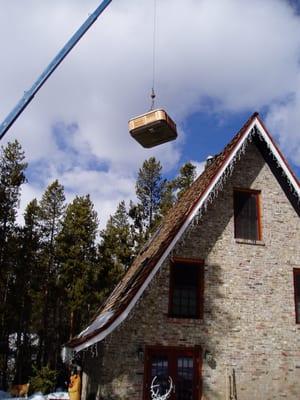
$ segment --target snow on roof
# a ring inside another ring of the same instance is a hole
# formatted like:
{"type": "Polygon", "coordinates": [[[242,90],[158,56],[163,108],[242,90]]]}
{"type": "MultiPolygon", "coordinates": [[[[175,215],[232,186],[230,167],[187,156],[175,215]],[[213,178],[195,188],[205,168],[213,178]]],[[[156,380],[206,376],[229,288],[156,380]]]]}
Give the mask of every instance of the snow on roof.
{"type": "Polygon", "coordinates": [[[98,315],[94,321],[85,329],[78,335],[78,338],[89,335],[91,333],[103,327],[107,322],[113,315],[113,311],[107,311],[102,314],[98,315]]]}

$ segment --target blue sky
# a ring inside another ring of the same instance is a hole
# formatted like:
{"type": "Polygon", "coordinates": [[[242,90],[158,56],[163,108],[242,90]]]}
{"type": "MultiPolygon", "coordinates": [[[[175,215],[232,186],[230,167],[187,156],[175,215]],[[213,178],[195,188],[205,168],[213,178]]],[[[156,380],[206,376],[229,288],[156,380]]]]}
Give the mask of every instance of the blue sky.
{"type": "MultiPolygon", "coordinates": [[[[197,160],[204,159],[209,154],[215,154],[221,151],[226,144],[230,141],[232,137],[243,125],[252,113],[252,109],[247,111],[223,115],[206,113],[202,112],[196,113],[186,119],[184,123],[187,139],[185,150],[182,156],[182,160],[186,161],[191,160],[197,160]],[[193,137],[193,141],[189,143],[188,136],[193,137]]],[[[300,165],[296,163],[293,159],[289,159],[289,164],[299,179],[300,176],[300,165]]],[[[260,110],[260,117],[264,120],[267,112],[266,110],[260,110]]]]}
{"type": "MultiPolygon", "coordinates": [[[[101,226],[105,225],[108,215],[113,213],[119,201],[133,199],[136,171],[147,157],[154,156],[160,160],[168,177],[174,176],[185,161],[195,162],[200,171],[207,156],[220,151],[254,111],[259,111],[269,130],[273,135],[298,177],[300,173],[300,31],[299,1],[294,0],[254,0],[247,2],[236,0],[157,0],[156,87],[157,107],[164,107],[178,124],[179,136],[177,141],[150,150],[142,149],[128,134],[127,123],[130,118],[149,110],[152,70],[153,0],[113,0],[109,7],[46,84],[6,136],[3,144],[17,137],[23,146],[29,163],[28,182],[23,188],[20,213],[33,197],[40,198],[47,185],[56,178],[63,184],[69,201],[76,195],[90,194],[99,215],[101,226]]],[[[0,0],[0,46],[3,57],[0,72],[0,120],[4,118],[49,62],[85,19],[99,5],[99,0],[53,0],[49,2],[30,0],[25,2],[0,0]]]]}

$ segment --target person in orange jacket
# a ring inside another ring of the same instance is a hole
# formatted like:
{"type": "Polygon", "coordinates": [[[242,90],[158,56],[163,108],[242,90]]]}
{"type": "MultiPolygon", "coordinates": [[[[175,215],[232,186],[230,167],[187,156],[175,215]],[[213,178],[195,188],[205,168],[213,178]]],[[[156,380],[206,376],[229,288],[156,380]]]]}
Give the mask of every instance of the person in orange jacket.
{"type": "Polygon", "coordinates": [[[76,366],[74,369],[71,373],[69,386],[68,387],[68,391],[70,400],[80,400],[81,394],[81,382],[80,371],[80,367],[76,366]]]}

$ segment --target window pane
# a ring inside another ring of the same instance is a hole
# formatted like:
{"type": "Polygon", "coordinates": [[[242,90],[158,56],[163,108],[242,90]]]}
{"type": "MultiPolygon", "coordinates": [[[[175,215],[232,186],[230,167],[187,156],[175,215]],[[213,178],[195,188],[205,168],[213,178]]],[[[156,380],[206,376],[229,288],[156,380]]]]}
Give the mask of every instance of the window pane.
{"type": "Polygon", "coordinates": [[[155,392],[158,388],[160,394],[163,394],[168,390],[169,386],[169,369],[168,360],[167,356],[152,356],[151,367],[151,383],[154,377],[156,377],[156,379],[154,383],[154,390],[155,392]]]}
{"type": "Polygon", "coordinates": [[[299,299],[300,297],[300,268],[299,271],[296,272],[295,279],[295,283],[296,295],[299,299]]]}
{"type": "Polygon", "coordinates": [[[193,363],[193,357],[179,357],[177,360],[177,376],[176,389],[175,394],[176,392],[176,400],[192,400],[193,396],[193,378],[194,374],[193,363]]]}
{"type": "Polygon", "coordinates": [[[300,299],[299,297],[296,305],[297,318],[297,322],[300,323],[300,299]]]}
{"type": "Polygon", "coordinates": [[[189,265],[175,264],[172,270],[172,274],[173,294],[171,312],[173,316],[182,317],[190,317],[194,318],[198,316],[198,305],[199,297],[198,295],[200,286],[199,277],[199,265],[189,265]]]}
{"type": "Polygon", "coordinates": [[[297,323],[300,323],[300,269],[295,271],[295,292],[296,310],[296,319],[297,323]]]}
{"type": "Polygon", "coordinates": [[[255,240],[259,240],[258,233],[258,220],[257,197],[257,193],[246,192],[240,191],[234,191],[234,203],[235,225],[235,238],[241,238],[255,240]]]}

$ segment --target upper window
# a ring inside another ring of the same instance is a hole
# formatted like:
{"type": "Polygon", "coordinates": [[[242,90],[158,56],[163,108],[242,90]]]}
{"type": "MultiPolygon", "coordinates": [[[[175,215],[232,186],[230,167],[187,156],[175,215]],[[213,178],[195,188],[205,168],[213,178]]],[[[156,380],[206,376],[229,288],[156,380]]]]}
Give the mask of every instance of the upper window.
{"type": "Polygon", "coordinates": [[[234,190],[234,211],[235,233],[235,238],[245,239],[252,240],[261,240],[260,217],[260,213],[259,200],[260,192],[251,190],[234,190]]]}
{"type": "Polygon", "coordinates": [[[300,324],[300,269],[294,269],[294,283],[295,297],[295,301],[296,319],[296,323],[300,324]]]}
{"type": "Polygon", "coordinates": [[[169,311],[169,316],[183,318],[202,318],[203,294],[203,261],[180,259],[176,258],[171,264],[170,277],[170,288],[169,311]]]}

